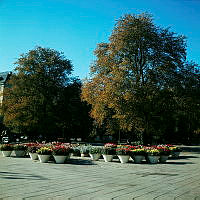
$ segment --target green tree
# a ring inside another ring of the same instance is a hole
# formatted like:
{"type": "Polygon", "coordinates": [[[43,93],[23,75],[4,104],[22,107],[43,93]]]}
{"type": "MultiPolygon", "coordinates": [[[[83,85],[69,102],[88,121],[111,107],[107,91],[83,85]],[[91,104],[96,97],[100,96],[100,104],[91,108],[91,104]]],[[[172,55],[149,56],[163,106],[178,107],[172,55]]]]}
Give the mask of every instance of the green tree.
{"type": "Polygon", "coordinates": [[[21,56],[16,63],[17,66],[15,70],[16,72],[11,78],[9,82],[11,87],[5,89],[3,106],[4,120],[4,124],[16,132],[25,134],[27,132],[33,137],[40,135],[45,137],[48,136],[55,135],[57,131],[56,120],[56,109],[58,101],[64,88],[69,84],[71,79],[70,76],[73,68],[71,62],[61,53],[49,48],[36,47],[36,48],[21,56]]]}
{"type": "Polygon", "coordinates": [[[180,85],[180,76],[179,72],[186,67],[185,63],[186,59],[186,46],[185,37],[170,31],[169,28],[164,28],[157,26],[153,23],[152,16],[148,14],[142,14],[138,15],[125,15],[118,20],[109,39],[109,43],[99,43],[95,51],[96,60],[91,67],[91,78],[86,80],[83,86],[82,93],[82,99],[92,105],[91,116],[95,119],[98,124],[103,124],[105,120],[117,122],[119,129],[125,132],[128,131],[141,133],[144,143],[152,143],[152,136],[159,136],[163,134],[163,125],[167,129],[170,123],[165,124],[167,120],[165,113],[168,117],[175,118],[174,110],[177,110],[180,98],[176,95],[177,89],[180,85]]]}
{"type": "Polygon", "coordinates": [[[60,137],[63,138],[67,139],[74,138],[82,138],[82,140],[87,141],[89,135],[92,130],[92,125],[93,121],[91,117],[89,115],[90,110],[90,106],[87,105],[86,102],[82,102],[80,97],[82,84],[80,80],[76,78],[74,78],[69,85],[64,88],[62,93],[58,101],[58,105],[56,109],[56,113],[57,119],[56,121],[58,126],[60,129],[60,137]]]}

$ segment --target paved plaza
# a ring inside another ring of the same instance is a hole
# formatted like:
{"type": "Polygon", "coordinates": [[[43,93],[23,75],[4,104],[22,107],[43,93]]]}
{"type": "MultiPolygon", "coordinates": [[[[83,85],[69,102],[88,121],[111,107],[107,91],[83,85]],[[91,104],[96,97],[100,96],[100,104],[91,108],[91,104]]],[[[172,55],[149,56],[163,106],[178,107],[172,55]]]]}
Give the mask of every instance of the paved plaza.
{"type": "Polygon", "coordinates": [[[169,159],[166,164],[135,164],[131,161],[127,164],[121,164],[117,159],[110,163],[105,163],[102,158],[100,161],[92,161],[88,158],[73,157],[65,164],[56,164],[52,162],[48,163],[39,163],[39,161],[33,161],[28,158],[19,158],[11,157],[5,158],[0,155],[0,200],[16,200],[20,199],[29,200],[41,200],[39,199],[58,200],[66,199],[75,200],[85,200],[89,199],[100,200],[106,200],[110,199],[117,200],[130,200],[128,199],[145,200],[153,199],[158,200],[170,200],[174,199],[181,200],[200,200],[200,152],[182,152],[180,159],[169,159]]]}

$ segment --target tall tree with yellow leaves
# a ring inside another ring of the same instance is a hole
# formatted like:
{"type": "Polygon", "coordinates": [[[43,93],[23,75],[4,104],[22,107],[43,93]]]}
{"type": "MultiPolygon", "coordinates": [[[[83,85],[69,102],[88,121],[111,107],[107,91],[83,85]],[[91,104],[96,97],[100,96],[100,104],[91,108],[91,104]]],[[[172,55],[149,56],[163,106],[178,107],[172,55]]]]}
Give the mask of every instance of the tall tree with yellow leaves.
{"type": "Polygon", "coordinates": [[[116,123],[119,130],[128,131],[134,131],[142,133],[143,143],[150,143],[154,134],[159,132],[156,128],[158,123],[161,123],[162,119],[166,113],[170,116],[173,110],[177,108],[178,101],[175,96],[175,91],[179,84],[179,76],[178,72],[185,66],[186,56],[186,48],[185,37],[170,31],[169,28],[163,28],[155,25],[151,15],[145,13],[138,15],[130,14],[122,17],[118,20],[110,37],[108,43],[99,43],[95,51],[96,60],[91,67],[91,77],[85,80],[82,90],[82,99],[92,105],[91,116],[95,119],[98,124],[108,124],[108,128],[113,127],[109,124],[116,123]]]}

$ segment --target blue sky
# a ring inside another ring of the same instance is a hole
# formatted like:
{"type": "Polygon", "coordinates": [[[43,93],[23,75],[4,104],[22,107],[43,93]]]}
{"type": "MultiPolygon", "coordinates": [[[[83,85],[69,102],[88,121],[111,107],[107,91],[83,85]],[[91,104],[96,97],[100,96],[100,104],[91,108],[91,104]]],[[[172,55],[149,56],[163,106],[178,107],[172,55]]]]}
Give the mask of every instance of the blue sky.
{"type": "Polygon", "coordinates": [[[187,36],[188,54],[188,60],[193,60],[200,65],[200,0],[0,0],[0,71],[9,71],[15,68],[14,63],[21,54],[29,51],[37,46],[47,47],[64,52],[65,57],[71,60],[74,67],[74,75],[84,79],[88,74],[90,65],[95,58],[93,52],[99,42],[107,42],[116,21],[121,16],[128,13],[136,13],[147,12],[152,13],[156,24],[165,27],[171,27],[172,31],[187,36]]]}

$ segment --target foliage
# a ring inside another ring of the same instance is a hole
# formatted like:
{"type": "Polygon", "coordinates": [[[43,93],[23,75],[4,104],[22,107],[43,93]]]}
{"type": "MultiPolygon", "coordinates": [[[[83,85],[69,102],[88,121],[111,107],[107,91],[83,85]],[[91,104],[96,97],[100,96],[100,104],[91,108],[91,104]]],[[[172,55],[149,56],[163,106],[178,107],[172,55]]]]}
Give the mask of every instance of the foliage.
{"type": "Polygon", "coordinates": [[[102,150],[102,154],[107,155],[115,155],[116,153],[116,149],[112,147],[104,147],[102,150]]]}
{"type": "Polygon", "coordinates": [[[32,143],[28,143],[26,144],[28,152],[31,153],[36,153],[38,149],[42,147],[43,145],[44,144],[32,143]]]}
{"type": "Polygon", "coordinates": [[[70,151],[71,153],[71,149],[68,145],[68,148],[67,146],[57,145],[55,146],[53,146],[52,149],[52,154],[55,155],[69,155],[70,151]]]}
{"type": "Polygon", "coordinates": [[[138,148],[130,150],[131,157],[132,156],[139,155],[143,155],[144,157],[145,153],[145,149],[143,148],[138,148]]]}
{"type": "Polygon", "coordinates": [[[4,144],[0,145],[0,150],[3,151],[12,151],[13,149],[13,145],[9,144],[4,144]]]}
{"type": "Polygon", "coordinates": [[[117,155],[130,155],[130,148],[127,144],[126,146],[121,145],[117,145],[116,152],[117,155]]]}
{"type": "Polygon", "coordinates": [[[52,149],[49,147],[42,147],[38,149],[36,153],[38,153],[40,155],[51,155],[52,153],[52,149]]]}
{"type": "Polygon", "coordinates": [[[100,147],[92,147],[89,149],[89,153],[92,154],[101,154],[102,152],[102,148],[100,147]]]}
{"type": "Polygon", "coordinates": [[[14,131],[18,133],[22,132],[24,133],[28,132],[37,136],[40,135],[46,136],[49,134],[55,134],[57,127],[55,122],[56,120],[55,110],[56,110],[58,100],[64,88],[69,84],[70,80],[69,75],[71,74],[72,68],[71,62],[65,58],[63,54],[56,51],[52,49],[46,48],[38,47],[33,50],[31,50],[27,53],[22,55],[21,56],[16,63],[17,67],[15,69],[16,73],[11,76],[9,83],[11,87],[5,89],[4,100],[3,104],[4,124],[9,127],[14,131]]]}
{"type": "Polygon", "coordinates": [[[160,155],[160,151],[156,148],[146,148],[146,150],[145,151],[147,156],[159,156],[160,155]]]}
{"type": "Polygon", "coordinates": [[[93,147],[90,145],[81,145],[78,147],[76,148],[79,148],[81,154],[89,154],[89,150],[93,147]]]}
{"type": "Polygon", "coordinates": [[[169,147],[165,145],[161,145],[157,146],[158,151],[159,149],[160,155],[168,155],[169,156],[171,152],[170,147],[169,147]]]}
{"type": "MultiPolygon", "coordinates": [[[[106,125],[107,129],[112,129],[116,134],[120,129],[124,132],[139,132],[142,136],[144,144],[152,143],[153,136],[161,138],[162,136],[175,129],[180,115],[184,112],[184,116],[188,118],[188,122],[194,124],[192,118],[198,120],[199,113],[199,98],[195,98],[195,101],[192,100],[190,91],[196,94],[199,87],[199,74],[195,71],[190,70],[191,64],[186,63],[186,44],[185,37],[170,31],[169,28],[163,28],[154,24],[151,14],[142,14],[138,15],[126,15],[120,18],[116,24],[108,43],[99,43],[94,53],[97,58],[91,68],[91,78],[85,80],[82,90],[82,99],[92,106],[91,115],[99,125],[106,125]],[[192,105],[192,110],[189,116],[186,110],[190,110],[192,105]],[[196,114],[192,115],[194,109],[196,114]],[[181,90],[184,96],[180,95],[181,90]],[[173,130],[169,129],[173,126],[173,130]]],[[[200,69],[196,65],[195,70],[200,69]]]]}

